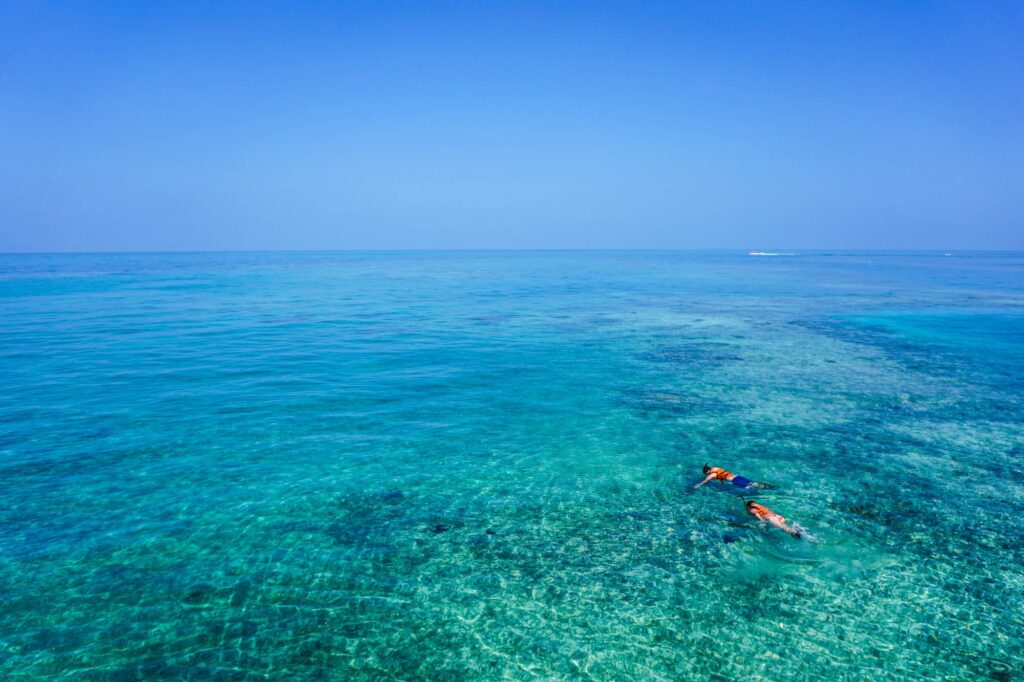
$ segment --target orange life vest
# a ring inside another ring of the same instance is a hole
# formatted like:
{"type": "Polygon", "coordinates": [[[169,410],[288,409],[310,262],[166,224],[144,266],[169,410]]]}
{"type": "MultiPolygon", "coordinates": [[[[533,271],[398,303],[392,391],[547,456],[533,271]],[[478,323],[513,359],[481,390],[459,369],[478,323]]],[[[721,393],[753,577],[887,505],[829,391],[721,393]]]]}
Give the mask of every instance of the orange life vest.
{"type": "Polygon", "coordinates": [[[713,476],[717,480],[724,481],[728,481],[735,475],[723,469],[718,467],[710,467],[708,473],[713,476]]]}
{"type": "Polygon", "coordinates": [[[770,517],[776,517],[784,522],[784,518],[766,507],[762,505],[752,502],[747,507],[747,511],[761,520],[766,520],[770,517]]]}

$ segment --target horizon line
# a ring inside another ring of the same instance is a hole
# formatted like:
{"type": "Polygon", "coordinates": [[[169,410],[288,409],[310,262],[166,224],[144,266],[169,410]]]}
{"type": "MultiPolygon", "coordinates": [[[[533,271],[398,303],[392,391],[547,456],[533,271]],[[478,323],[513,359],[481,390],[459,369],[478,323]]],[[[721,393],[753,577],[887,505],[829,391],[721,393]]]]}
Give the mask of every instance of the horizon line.
{"type": "Polygon", "coordinates": [[[477,248],[456,247],[452,248],[293,248],[271,249],[184,249],[162,250],[76,250],[54,251],[0,251],[0,256],[87,255],[158,255],[290,253],[433,253],[542,252],[698,252],[743,253],[749,255],[785,255],[842,253],[907,254],[918,253],[952,255],[956,253],[989,254],[1023,254],[1024,249],[965,249],[917,248],[905,249],[841,248],[818,248],[760,247],[755,249],[745,248],[669,248],[661,247],[645,248],[623,247],[595,248],[563,247],[533,248],[477,248]]]}

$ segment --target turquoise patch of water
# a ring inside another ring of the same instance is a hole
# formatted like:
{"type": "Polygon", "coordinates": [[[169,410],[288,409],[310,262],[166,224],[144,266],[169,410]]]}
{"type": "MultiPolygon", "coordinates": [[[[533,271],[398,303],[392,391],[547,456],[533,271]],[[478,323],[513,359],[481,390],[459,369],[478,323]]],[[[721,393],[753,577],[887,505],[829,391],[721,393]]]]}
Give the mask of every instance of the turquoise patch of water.
{"type": "Polygon", "coordinates": [[[0,672],[5,678],[434,679],[1013,679],[1024,656],[1024,257],[1018,254],[811,254],[771,258],[722,253],[488,253],[484,252],[0,256],[0,672]],[[752,522],[733,485],[693,486],[705,461],[774,485],[756,498],[813,532],[817,542],[801,542],[752,522]]]}

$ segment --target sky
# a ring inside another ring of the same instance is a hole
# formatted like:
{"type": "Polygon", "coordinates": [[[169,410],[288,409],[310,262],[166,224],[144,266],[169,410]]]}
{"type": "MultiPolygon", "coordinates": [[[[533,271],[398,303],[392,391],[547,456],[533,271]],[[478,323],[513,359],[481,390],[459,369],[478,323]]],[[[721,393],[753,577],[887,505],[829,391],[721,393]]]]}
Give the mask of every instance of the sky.
{"type": "Polygon", "coordinates": [[[44,2],[0,0],[0,252],[318,249],[662,248],[669,249],[1024,249],[1024,3],[1018,2],[330,2],[44,2]]]}

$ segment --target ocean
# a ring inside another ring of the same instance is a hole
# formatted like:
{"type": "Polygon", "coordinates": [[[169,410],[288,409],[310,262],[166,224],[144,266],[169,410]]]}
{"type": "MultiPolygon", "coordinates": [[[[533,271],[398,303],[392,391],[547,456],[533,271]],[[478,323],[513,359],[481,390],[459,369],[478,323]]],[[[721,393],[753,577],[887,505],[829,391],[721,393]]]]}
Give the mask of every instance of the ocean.
{"type": "Polygon", "coordinates": [[[742,252],[550,252],[358,252],[2,255],[0,268],[0,678],[29,680],[262,679],[929,680],[1020,679],[1024,651],[1024,253],[742,252]],[[764,527],[744,512],[743,500],[753,498],[806,529],[813,541],[764,527]],[[693,489],[705,462],[774,486],[754,492],[719,482],[693,489]]]}

